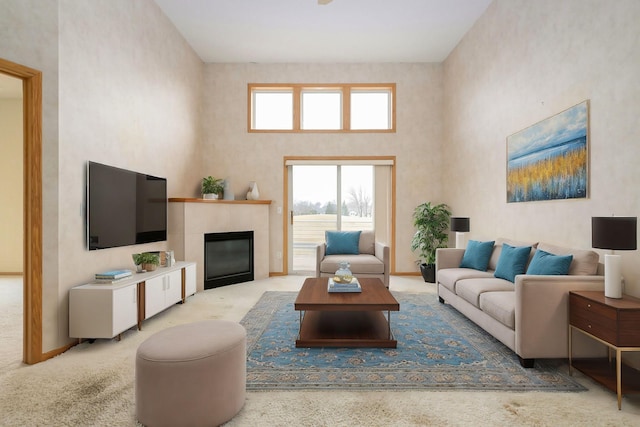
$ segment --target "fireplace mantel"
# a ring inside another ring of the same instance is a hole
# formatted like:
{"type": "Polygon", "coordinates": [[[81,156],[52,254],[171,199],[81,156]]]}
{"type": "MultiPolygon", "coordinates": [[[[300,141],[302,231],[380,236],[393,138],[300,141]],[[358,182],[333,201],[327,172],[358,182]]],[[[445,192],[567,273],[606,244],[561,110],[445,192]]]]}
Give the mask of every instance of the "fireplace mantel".
{"type": "Polygon", "coordinates": [[[204,234],[211,233],[254,230],[254,275],[256,280],[269,278],[269,218],[270,200],[208,200],[193,198],[170,198],[168,217],[168,244],[170,249],[174,251],[176,259],[195,261],[197,265],[196,274],[198,291],[204,290],[204,234]]]}

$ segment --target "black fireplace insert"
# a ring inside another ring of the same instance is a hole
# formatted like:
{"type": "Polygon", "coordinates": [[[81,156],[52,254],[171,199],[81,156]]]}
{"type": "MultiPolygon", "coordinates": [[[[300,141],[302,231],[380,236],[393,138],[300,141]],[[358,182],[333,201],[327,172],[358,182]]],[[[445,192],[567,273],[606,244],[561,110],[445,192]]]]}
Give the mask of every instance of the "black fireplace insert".
{"type": "Polygon", "coordinates": [[[204,249],[205,259],[205,268],[204,289],[210,289],[222,286],[250,281],[254,280],[254,231],[241,231],[239,232],[209,233],[205,235],[204,249]]]}

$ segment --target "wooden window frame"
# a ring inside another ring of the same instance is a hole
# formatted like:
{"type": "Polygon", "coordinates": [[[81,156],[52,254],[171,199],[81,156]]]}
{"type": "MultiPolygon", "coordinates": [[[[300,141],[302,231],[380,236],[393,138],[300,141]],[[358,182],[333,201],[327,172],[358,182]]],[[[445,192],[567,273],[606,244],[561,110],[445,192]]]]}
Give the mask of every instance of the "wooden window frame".
{"type": "Polygon", "coordinates": [[[396,133],[396,83],[381,83],[377,84],[369,83],[331,84],[291,84],[283,83],[277,84],[249,83],[247,94],[247,133],[396,133]],[[321,130],[301,129],[301,94],[303,90],[318,91],[342,91],[342,129],[321,130]],[[388,90],[391,96],[390,129],[362,129],[354,130],[350,129],[351,99],[351,89],[360,91],[373,90],[377,91],[388,90]],[[290,90],[293,95],[293,129],[253,129],[253,91],[277,91],[290,90]]]}

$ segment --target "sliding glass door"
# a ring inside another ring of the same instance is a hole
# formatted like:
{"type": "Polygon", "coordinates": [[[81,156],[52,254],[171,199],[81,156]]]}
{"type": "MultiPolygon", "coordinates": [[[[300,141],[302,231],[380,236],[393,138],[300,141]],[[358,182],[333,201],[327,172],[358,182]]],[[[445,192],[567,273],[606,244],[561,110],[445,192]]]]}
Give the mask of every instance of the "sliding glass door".
{"type": "Polygon", "coordinates": [[[370,165],[353,165],[331,164],[325,161],[325,164],[301,165],[290,165],[288,169],[290,186],[289,197],[289,250],[288,269],[291,274],[308,274],[315,271],[315,254],[317,244],[324,242],[326,230],[372,230],[374,226],[374,167],[370,165]]]}

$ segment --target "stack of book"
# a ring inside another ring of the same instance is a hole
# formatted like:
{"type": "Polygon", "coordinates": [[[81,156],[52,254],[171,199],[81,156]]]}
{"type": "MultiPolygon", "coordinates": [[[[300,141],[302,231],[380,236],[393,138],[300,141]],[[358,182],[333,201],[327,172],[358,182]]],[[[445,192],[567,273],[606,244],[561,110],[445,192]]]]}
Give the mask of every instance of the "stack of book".
{"type": "Polygon", "coordinates": [[[131,276],[132,272],[129,270],[123,269],[125,270],[115,270],[98,273],[97,272],[95,276],[96,282],[101,283],[114,283],[118,281],[123,280],[131,276]]]}
{"type": "Polygon", "coordinates": [[[356,277],[351,280],[352,281],[347,283],[335,281],[333,278],[329,278],[328,283],[328,292],[332,293],[335,292],[362,292],[361,286],[356,277]]]}

